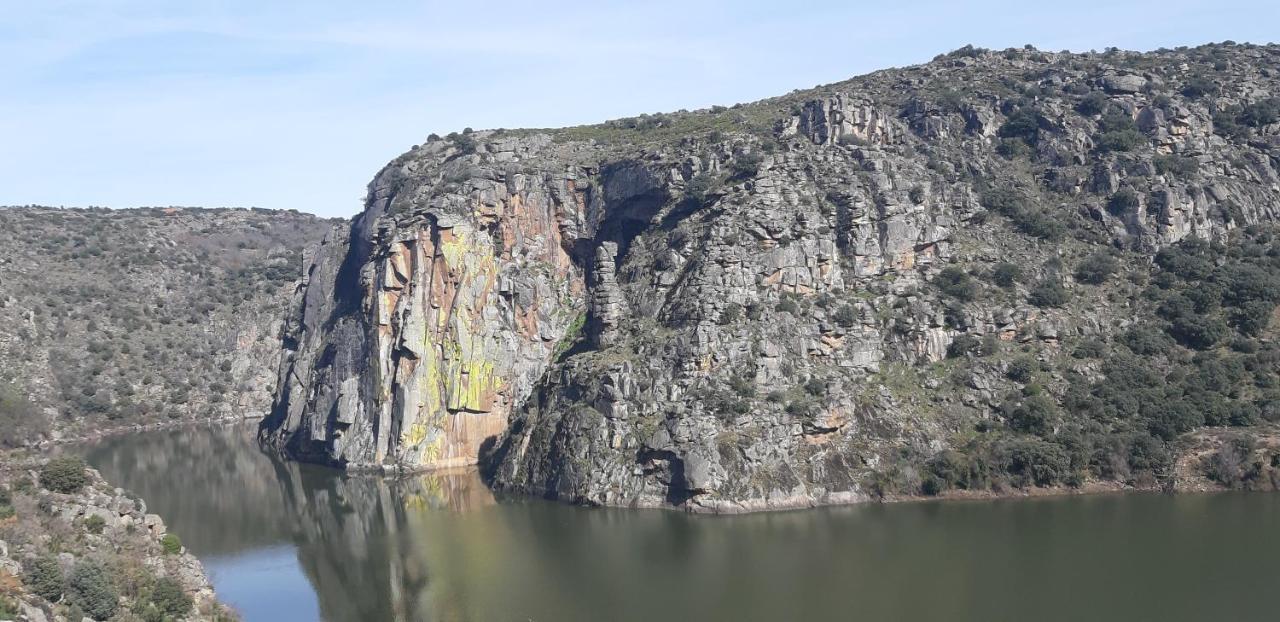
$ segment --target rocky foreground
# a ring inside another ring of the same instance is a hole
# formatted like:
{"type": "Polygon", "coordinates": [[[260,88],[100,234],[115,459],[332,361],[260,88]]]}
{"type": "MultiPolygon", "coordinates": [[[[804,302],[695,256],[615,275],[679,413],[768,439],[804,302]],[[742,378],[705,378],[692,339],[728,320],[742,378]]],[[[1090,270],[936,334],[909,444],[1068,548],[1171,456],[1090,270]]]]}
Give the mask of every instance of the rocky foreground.
{"type": "Polygon", "coordinates": [[[1226,43],[1189,49],[1079,54],[964,48],[916,67],[888,70],[754,104],[641,117],[561,130],[493,130],[431,137],[385,167],[371,183],[364,213],[320,245],[288,317],[275,406],[262,440],[298,458],[353,468],[416,469],[482,462],[494,487],[584,503],[675,506],[697,511],[744,511],[909,495],[1111,484],[1174,487],[1196,431],[1230,428],[1246,436],[1223,485],[1271,487],[1276,451],[1247,440],[1280,419],[1276,303],[1280,301],[1280,77],[1280,47],[1226,43]]]}
{"type": "Polygon", "coordinates": [[[10,453],[0,459],[0,618],[34,622],[71,620],[232,620],[235,614],[218,603],[200,562],[184,549],[178,536],[167,531],[161,517],[147,513],[145,501],[107,483],[96,471],[69,457],[40,460],[10,453]]]}

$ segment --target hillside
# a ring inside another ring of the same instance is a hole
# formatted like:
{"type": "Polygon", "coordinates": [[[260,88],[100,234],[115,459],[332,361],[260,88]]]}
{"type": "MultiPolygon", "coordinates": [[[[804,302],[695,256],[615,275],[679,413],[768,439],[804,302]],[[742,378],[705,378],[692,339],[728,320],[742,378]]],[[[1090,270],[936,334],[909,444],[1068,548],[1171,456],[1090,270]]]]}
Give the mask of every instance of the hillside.
{"type": "Polygon", "coordinates": [[[320,246],[286,327],[279,391],[262,439],[295,457],[351,468],[418,469],[481,462],[494,487],[583,503],[678,506],[692,511],[746,511],[955,491],[973,495],[1040,487],[1275,487],[1280,481],[1273,427],[1280,418],[1275,309],[1280,299],[1280,104],[1279,47],[1226,43],[1189,49],[1081,54],[963,48],[920,66],[888,70],[754,104],[641,117],[561,130],[494,130],[431,137],[378,172],[349,236],[333,236],[320,246]]]}
{"type": "Polygon", "coordinates": [[[14,207],[0,209],[0,398],[0,445],[11,446],[42,438],[83,435],[126,425],[263,414],[269,407],[278,352],[280,322],[302,266],[304,249],[318,242],[334,223],[306,214],[265,210],[172,208],[111,210],[14,207]]]}

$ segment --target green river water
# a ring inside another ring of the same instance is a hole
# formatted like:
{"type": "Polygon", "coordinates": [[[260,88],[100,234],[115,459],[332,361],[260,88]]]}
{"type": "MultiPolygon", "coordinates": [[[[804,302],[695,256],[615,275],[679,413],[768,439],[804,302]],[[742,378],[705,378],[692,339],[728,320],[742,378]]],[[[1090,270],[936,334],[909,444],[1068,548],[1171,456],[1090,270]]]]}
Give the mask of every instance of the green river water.
{"type": "Polygon", "coordinates": [[[1280,495],[1260,493],[1197,495],[1134,494],[1036,499],[881,504],[729,517],[692,516],[672,511],[582,508],[536,500],[496,500],[473,473],[417,477],[399,481],[345,476],[337,471],[280,461],[259,451],[253,440],[254,424],[151,432],[105,439],[82,450],[110,481],[139,493],[204,563],[221,597],[250,621],[461,620],[561,621],[585,620],[1275,620],[1280,612],[1280,495]]]}

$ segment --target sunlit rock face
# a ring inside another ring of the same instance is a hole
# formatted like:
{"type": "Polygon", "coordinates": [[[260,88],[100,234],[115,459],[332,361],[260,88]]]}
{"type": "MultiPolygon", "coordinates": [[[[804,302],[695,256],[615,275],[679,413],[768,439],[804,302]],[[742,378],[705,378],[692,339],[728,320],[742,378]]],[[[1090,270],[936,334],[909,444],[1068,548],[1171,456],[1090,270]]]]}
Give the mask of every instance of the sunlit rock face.
{"type": "Polygon", "coordinates": [[[583,308],[584,273],[574,259],[575,243],[592,226],[588,223],[590,188],[577,188],[577,175],[524,170],[514,161],[554,147],[544,138],[498,141],[484,160],[435,143],[386,168],[371,185],[367,210],[354,221],[348,237],[333,235],[318,250],[298,292],[286,332],[279,391],[273,415],[264,426],[264,438],[298,457],[353,467],[441,468],[475,463],[481,443],[504,431],[511,408],[525,399],[556,344],[583,308]]]}
{"type": "MultiPolygon", "coordinates": [[[[1095,341],[1114,354],[1137,317],[1154,317],[1141,289],[1154,277],[1153,258],[1161,249],[1192,237],[1226,244],[1249,228],[1280,220],[1280,185],[1274,153],[1280,130],[1268,107],[1279,87],[1270,66],[1280,49],[1229,45],[1213,53],[1231,59],[1216,81],[1217,99],[1186,95],[1183,85],[1215,63],[1198,53],[1070,55],[1025,50],[960,52],[920,66],[882,72],[741,107],[659,115],[563,130],[485,131],[432,139],[390,163],[371,183],[365,211],[317,250],[286,324],[277,396],[261,438],[297,458],[353,467],[436,468],[481,461],[494,488],[591,504],[680,506],[691,510],[733,512],[859,501],[887,493],[920,494],[926,464],[953,451],[979,451],[1001,476],[1027,470],[1002,443],[1033,436],[1009,422],[1024,389],[1052,396],[1059,410],[1072,383],[1101,377],[1104,356],[1073,358],[1077,345],[1095,341]],[[1116,263],[1104,285],[1077,276],[1079,266],[1100,253],[1116,263]],[[1041,375],[1030,389],[1006,372],[1016,356],[1034,358],[1041,375]],[[1248,130],[1224,132],[1219,108],[1249,103],[1248,130]],[[1038,303],[1033,289],[1062,290],[1061,304],[1038,303]],[[1000,285],[993,269],[1002,263],[1020,275],[1000,285]]],[[[1068,422],[1064,415],[1033,441],[1057,444],[1068,422]]],[[[1098,430],[1098,439],[1119,440],[1125,429],[1098,430]]]]}

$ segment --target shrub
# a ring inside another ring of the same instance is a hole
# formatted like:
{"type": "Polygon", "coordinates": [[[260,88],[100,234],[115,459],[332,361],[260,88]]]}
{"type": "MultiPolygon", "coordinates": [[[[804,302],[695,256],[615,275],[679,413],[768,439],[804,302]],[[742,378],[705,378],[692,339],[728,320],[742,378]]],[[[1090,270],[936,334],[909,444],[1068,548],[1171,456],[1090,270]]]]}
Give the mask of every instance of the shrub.
{"type": "Polygon", "coordinates": [[[1017,265],[1007,262],[1000,262],[993,267],[991,275],[992,281],[998,286],[1004,288],[1012,287],[1022,276],[1021,270],[1017,265]]]}
{"type": "Polygon", "coordinates": [[[955,298],[961,301],[971,301],[978,295],[978,284],[963,270],[954,266],[949,266],[941,271],[935,279],[934,282],[944,294],[955,298]]]}
{"type": "Polygon", "coordinates": [[[859,317],[855,308],[852,305],[846,304],[839,308],[834,315],[834,319],[839,325],[847,327],[857,324],[859,317]]]}
{"type": "Polygon", "coordinates": [[[1094,91],[1087,95],[1077,104],[1076,109],[1080,114],[1087,116],[1093,116],[1102,113],[1107,107],[1109,100],[1102,92],[1094,91]]]}
{"type": "Polygon", "coordinates": [[[1038,140],[1042,117],[1033,107],[1022,107],[1011,113],[1003,124],[998,130],[999,137],[1019,139],[1031,145],[1035,144],[1038,140]]]}
{"type": "Polygon", "coordinates": [[[981,345],[981,341],[975,336],[968,334],[963,334],[956,337],[947,347],[947,356],[950,358],[959,358],[977,352],[981,345]]]}
{"type": "Polygon", "coordinates": [[[62,596],[64,589],[65,579],[57,560],[48,556],[43,556],[30,559],[24,564],[24,571],[23,582],[33,592],[48,601],[57,602],[62,596]]]}
{"type": "Polygon", "coordinates": [[[1235,120],[1241,124],[1256,128],[1274,123],[1280,118],[1280,99],[1272,98],[1245,105],[1235,120]]]}
{"type": "Polygon", "coordinates": [[[1099,123],[1100,133],[1096,141],[1097,147],[1101,152],[1119,152],[1130,151],[1147,140],[1138,130],[1136,124],[1128,114],[1119,109],[1111,109],[1105,113],[1099,123]]]}
{"type": "Polygon", "coordinates": [[[1113,215],[1119,217],[1134,211],[1139,207],[1140,203],[1138,195],[1131,189],[1125,188],[1118,191],[1110,197],[1107,203],[1107,211],[1113,215]]]}
{"type": "Polygon", "coordinates": [[[718,189],[720,182],[716,176],[709,172],[702,172],[692,178],[686,183],[685,194],[685,202],[699,206],[706,205],[718,189]]]}
{"type": "Polygon", "coordinates": [[[65,455],[50,459],[46,464],[41,467],[39,479],[42,486],[51,491],[67,494],[75,493],[82,489],[89,481],[84,461],[79,456],[65,455]]]}
{"type": "Polygon", "coordinates": [[[1050,278],[1042,280],[1031,289],[1028,300],[1032,304],[1036,306],[1050,308],[1060,307],[1067,303],[1070,297],[1068,292],[1057,279],[1050,278]]]}
{"type": "Polygon", "coordinates": [[[114,615],[118,607],[118,593],[106,568],[96,561],[83,560],[76,564],[68,580],[67,595],[70,603],[81,608],[85,614],[97,620],[105,620],[114,615]]]}
{"type": "Polygon", "coordinates": [[[1007,377],[1018,382],[1024,383],[1029,382],[1032,378],[1034,373],[1039,367],[1038,363],[1032,358],[1028,356],[1020,356],[1011,361],[1008,366],[1005,373],[1007,377]]]}
{"type": "Polygon", "coordinates": [[[1209,95],[1215,95],[1219,90],[1218,86],[1209,78],[1200,74],[1189,76],[1181,91],[1183,95],[1189,98],[1196,99],[1209,95]]]}
{"type": "Polygon", "coordinates": [[[1040,486],[1050,486],[1062,480],[1069,470],[1070,462],[1062,447],[1037,439],[1019,439],[1004,443],[999,449],[1000,462],[1006,472],[1016,476],[1015,484],[1022,486],[1033,484],[1040,486]]]}
{"type": "Polygon", "coordinates": [[[1057,407],[1052,398],[1043,393],[1037,393],[1026,397],[1012,405],[1006,404],[1004,408],[1006,417],[1012,429],[1039,435],[1048,435],[1056,415],[1057,407]]]}
{"type": "Polygon", "coordinates": [[[48,426],[37,409],[17,386],[0,381],[0,448],[14,448],[42,434],[48,426]]]}
{"type": "Polygon", "coordinates": [[[1077,280],[1088,284],[1099,285],[1103,283],[1120,268],[1115,258],[1106,253],[1094,253],[1085,258],[1076,268],[1074,275],[1077,280]]]}
{"type": "Polygon", "coordinates": [[[731,164],[734,178],[748,178],[756,176],[763,161],[763,157],[759,153],[753,152],[742,152],[735,155],[731,164]]]}
{"type": "Polygon", "coordinates": [[[1175,155],[1156,155],[1153,160],[1153,164],[1158,174],[1171,174],[1181,177],[1185,177],[1193,175],[1198,171],[1198,164],[1197,160],[1193,158],[1175,155]]]}
{"type": "Polygon", "coordinates": [[[1024,197],[1015,190],[1008,188],[992,188],[982,194],[980,201],[984,206],[1011,219],[1020,230],[1029,235],[1051,240],[1061,239],[1065,232],[1065,226],[1040,208],[1026,205],[1024,197]]]}
{"type": "Polygon", "coordinates": [[[173,578],[163,577],[157,581],[151,593],[150,600],[160,612],[174,619],[180,618],[190,611],[193,605],[193,600],[184,590],[181,584],[173,578]]]}
{"type": "Polygon", "coordinates": [[[170,533],[166,533],[160,540],[163,552],[169,555],[174,555],[179,554],[182,550],[182,544],[180,539],[176,534],[170,533]]]}
{"type": "Polygon", "coordinates": [[[1185,315],[1180,315],[1173,320],[1170,329],[1170,334],[1176,339],[1183,344],[1196,349],[1207,349],[1216,345],[1229,334],[1230,329],[1222,319],[1215,316],[1185,315]]]}
{"type": "Polygon", "coordinates": [[[105,519],[101,516],[97,514],[92,514],[84,520],[84,526],[89,533],[96,534],[102,534],[105,528],[105,519]]]}
{"type": "Polygon", "coordinates": [[[736,322],[741,318],[743,310],[742,304],[734,303],[729,303],[722,312],[718,319],[718,324],[723,325],[730,325],[736,322]]]}

